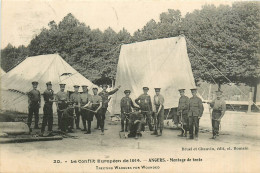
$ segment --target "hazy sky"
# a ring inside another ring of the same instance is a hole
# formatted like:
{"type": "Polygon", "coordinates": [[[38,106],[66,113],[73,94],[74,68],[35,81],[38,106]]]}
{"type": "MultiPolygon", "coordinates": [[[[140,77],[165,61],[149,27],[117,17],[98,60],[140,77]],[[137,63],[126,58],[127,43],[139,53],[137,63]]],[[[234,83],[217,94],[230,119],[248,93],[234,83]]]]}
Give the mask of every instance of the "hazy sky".
{"type": "Polygon", "coordinates": [[[141,29],[149,20],[154,19],[158,22],[160,13],[167,11],[169,9],[179,9],[183,15],[196,9],[200,9],[202,5],[209,4],[213,4],[217,5],[222,4],[226,4],[231,5],[232,1],[200,0],[193,1],[187,0],[177,0],[173,1],[153,0],[140,1],[136,0],[122,0],[118,1],[106,0],[97,0],[93,1],[89,0],[13,0],[2,0],[1,9],[1,48],[4,48],[9,43],[15,46],[23,45],[27,46],[33,37],[40,32],[41,28],[47,27],[49,22],[53,20],[58,24],[67,13],[71,13],[81,22],[83,22],[88,25],[93,29],[98,28],[103,31],[107,28],[110,27],[117,32],[123,28],[126,28],[131,34],[138,29],[141,29]]]}

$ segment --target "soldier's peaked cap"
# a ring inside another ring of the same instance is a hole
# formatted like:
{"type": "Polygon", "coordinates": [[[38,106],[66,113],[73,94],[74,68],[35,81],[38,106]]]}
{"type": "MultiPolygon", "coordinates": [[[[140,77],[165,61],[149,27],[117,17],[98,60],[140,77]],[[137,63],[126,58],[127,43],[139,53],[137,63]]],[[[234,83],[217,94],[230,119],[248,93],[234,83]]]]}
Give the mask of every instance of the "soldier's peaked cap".
{"type": "Polygon", "coordinates": [[[67,84],[62,83],[58,84],[61,86],[65,86],[67,84]]]}
{"type": "Polygon", "coordinates": [[[74,85],[74,88],[79,88],[81,86],[78,85],[74,85]]]}
{"type": "Polygon", "coordinates": [[[154,87],[155,91],[160,91],[162,89],[160,88],[155,88],[154,87]]]}
{"type": "Polygon", "coordinates": [[[89,87],[87,85],[83,85],[80,87],[89,87]]]}
{"type": "Polygon", "coordinates": [[[189,89],[192,91],[197,91],[197,88],[191,88],[193,89],[189,89]]]}
{"type": "Polygon", "coordinates": [[[149,88],[147,87],[143,87],[143,90],[149,90],[149,88]]]}
{"type": "Polygon", "coordinates": [[[185,89],[180,89],[177,91],[181,92],[186,90],[185,89]]]}
{"type": "Polygon", "coordinates": [[[38,82],[37,81],[33,81],[32,84],[34,85],[38,85],[38,82]]]}
{"type": "Polygon", "coordinates": [[[97,89],[99,88],[96,87],[92,88],[92,90],[99,90],[97,89]]]}
{"type": "Polygon", "coordinates": [[[50,81],[45,84],[47,85],[52,85],[52,83],[50,81]]]}
{"type": "Polygon", "coordinates": [[[129,90],[125,90],[124,93],[126,94],[127,93],[131,93],[131,91],[129,90]]]}

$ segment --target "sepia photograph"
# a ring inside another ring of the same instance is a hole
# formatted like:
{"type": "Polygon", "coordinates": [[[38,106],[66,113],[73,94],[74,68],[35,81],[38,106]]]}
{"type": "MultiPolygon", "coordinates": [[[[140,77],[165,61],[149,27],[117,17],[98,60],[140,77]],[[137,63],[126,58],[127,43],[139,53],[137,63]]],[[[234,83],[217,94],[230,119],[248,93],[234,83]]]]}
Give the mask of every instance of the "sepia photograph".
{"type": "Polygon", "coordinates": [[[97,173],[137,172],[144,173],[256,173],[260,171],[260,1],[242,0],[1,0],[0,109],[0,173],[97,173]]]}

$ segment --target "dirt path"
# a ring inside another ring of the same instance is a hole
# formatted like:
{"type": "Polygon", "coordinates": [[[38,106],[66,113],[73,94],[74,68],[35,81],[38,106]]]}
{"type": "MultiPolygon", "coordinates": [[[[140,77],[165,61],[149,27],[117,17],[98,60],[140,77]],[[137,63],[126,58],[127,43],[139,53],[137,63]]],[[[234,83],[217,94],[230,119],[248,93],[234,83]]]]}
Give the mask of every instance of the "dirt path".
{"type": "MultiPolygon", "coordinates": [[[[258,164],[260,152],[259,127],[255,125],[259,124],[260,116],[254,114],[250,117],[243,114],[228,114],[222,122],[222,129],[220,137],[216,140],[210,140],[211,132],[200,133],[198,141],[177,137],[179,130],[165,129],[162,137],[157,137],[150,135],[150,132],[144,132],[142,138],[137,140],[133,139],[120,139],[119,136],[120,125],[109,125],[110,121],[106,121],[106,130],[104,136],[100,135],[100,131],[96,130],[90,135],[83,134],[80,130],[73,135],[77,135],[79,139],[66,138],[60,141],[38,142],[11,144],[1,144],[1,172],[8,170],[15,172],[51,172],[50,170],[65,172],[91,172],[95,171],[108,172],[124,172],[126,171],[133,172],[133,167],[143,166],[156,166],[152,169],[138,169],[138,171],[145,172],[157,172],[158,165],[161,172],[167,172],[171,170],[176,170],[173,172],[191,172],[208,172],[209,166],[212,172],[219,172],[220,168],[224,172],[251,172],[260,168],[258,164]],[[97,162],[97,159],[106,160],[118,160],[122,162],[116,163],[80,163],[89,159],[93,159],[97,162]],[[132,167],[132,169],[122,170],[115,170],[115,165],[132,167]],[[152,158],[161,158],[163,162],[148,162],[152,158]],[[134,162],[139,160],[132,160],[133,162],[122,163],[124,159],[140,159],[140,162],[134,162]],[[188,158],[195,159],[199,159],[196,161],[187,161],[188,158]],[[100,166],[108,169],[105,170],[99,170],[100,166]],[[234,147],[245,149],[236,151],[234,147]],[[61,163],[52,163],[58,159],[61,163]],[[216,150],[221,147],[226,150],[216,150]],[[70,163],[75,160],[78,163],[70,163]]],[[[205,115],[200,123],[203,129],[211,128],[205,115]]]]}

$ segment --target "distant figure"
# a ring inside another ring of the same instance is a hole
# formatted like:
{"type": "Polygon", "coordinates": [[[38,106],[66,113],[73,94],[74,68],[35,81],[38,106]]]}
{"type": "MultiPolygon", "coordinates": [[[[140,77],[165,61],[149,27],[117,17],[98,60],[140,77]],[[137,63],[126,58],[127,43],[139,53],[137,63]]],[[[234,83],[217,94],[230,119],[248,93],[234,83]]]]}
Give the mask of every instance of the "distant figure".
{"type": "Polygon", "coordinates": [[[196,89],[191,89],[191,92],[193,96],[189,99],[189,110],[188,114],[189,120],[189,129],[190,139],[194,139],[194,125],[195,127],[195,139],[198,140],[199,125],[199,121],[203,113],[204,109],[202,102],[202,100],[196,95],[197,93],[197,89],[195,88],[196,89]]]}
{"type": "Polygon", "coordinates": [[[32,90],[28,92],[28,113],[29,111],[27,123],[30,130],[31,132],[31,126],[33,114],[34,114],[35,118],[35,123],[34,127],[35,129],[39,129],[38,122],[39,124],[39,109],[41,106],[41,97],[40,92],[41,91],[37,90],[38,83],[37,81],[33,81],[32,84],[33,88],[32,90]]]}
{"type": "MultiPolygon", "coordinates": [[[[81,99],[81,103],[79,103],[83,106],[87,104],[91,101],[91,96],[88,92],[88,86],[86,85],[82,85],[82,87],[83,93],[81,93],[80,97],[81,99]]],[[[81,109],[81,115],[83,126],[82,132],[83,131],[87,131],[86,124],[87,119],[89,116],[89,114],[93,114],[88,110],[84,109],[81,109]]]]}
{"type": "Polygon", "coordinates": [[[143,113],[145,120],[146,118],[146,123],[148,124],[150,132],[151,131],[153,131],[153,128],[151,123],[152,109],[152,104],[150,95],[147,94],[149,90],[149,88],[147,87],[143,87],[143,91],[144,93],[140,95],[136,100],[135,98],[135,102],[138,106],[139,104],[139,106],[141,110],[142,115],[143,113]]]}
{"type": "Polygon", "coordinates": [[[65,85],[67,85],[62,83],[58,85],[60,85],[60,90],[56,95],[56,99],[54,100],[58,101],[56,103],[57,110],[58,120],[58,129],[61,129],[61,119],[63,111],[63,110],[67,108],[67,103],[66,103],[68,100],[68,96],[66,92],[65,91],[65,85]]]}
{"type": "Polygon", "coordinates": [[[225,113],[226,109],[226,104],[223,98],[222,97],[222,91],[216,91],[216,99],[211,102],[213,103],[210,103],[210,106],[213,110],[212,111],[211,117],[212,121],[212,129],[213,135],[212,139],[216,139],[216,136],[219,136],[219,128],[221,120],[225,113]]]}
{"type": "Polygon", "coordinates": [[[137,139],[140,137],[142,137],[141,131],[144,131],[145,126],[145,122],[143,114],[139,110],[139,108],[135,108],[134,112],[130,113],[129,120],[130,120],[129,122],[129,126],[130,134],[129,132],[128,137],[135,137],[137,139]]]}
{"type": "Polygon", "coordinates": [[[124,132],[124,128],[126,133],[128,130],[129,114],[132,112],[132,108],[136,108],[136,107],[133,103],[132,99],[129,97],[131,92],[130,90],[125,90],[124,93],[125,93],[125,97],[122,98],[120,103],[121,111],[121,132],[124,132]],[[124,126],[124,122],[126,121],[125,128],[124,126]]]}
{"type": "Polygon", "coordinates": [[[155,125],[155,129],[154,133],[151,134],[154,135],[161,136],[162,134],[164,123],[164,98],[160,93],[161,88],[155,88],[155,93],[156,93],[154,97],[155,113],[154,117],[155,125]],[[159,128],[160,130],[159,135],[157,131],[157,130],[159,128]]]}
{"type": "Polygon", "coordinates": [[[76,129],[80,129],[79,125],[80,119],[80,105],[81,107],[80,102],[81,98],[80,97],[80,93],[78,91],[80,86],[78,85],[74,85],[74,93],[72,93],[70,97],[70,102],[71,100],[74,104],[74,108],[76,116],[75,125],[76,123],[76,129]]]}
{"type": "Polygon", "coordinates": [[[100,124],[97,124],[97,128],[101,127],[101,135],[104,135],[104,127],[105,119],[105,115],[107,111],[108,105],[108,101],[109,103],[110,99],[108,99],[108,96],[113,94],[117,92],[121,86],[120,85],[115,89],[109,92],[106,91],[108,86],[106,85],[108,84],[103,84],[102,87],[103,90],[99,93],[99,97],[100,95],[102,99],[102,106],[100,114],[100,124]]]}
{"type": "Polygon", "coordinates": [[[43,112],[43,119],[42,123],[41,132],[43,134],[45,130],[45,127],[48,123],[48,131],[50,132],[52,131],[53,121],[53,109],[54,95],[54,91],[52,89],[52,84],[51,82],[47,82],[46,84],[47,88],[44,92],[43,94],[45,105],[44,103],[43,112]]]}
{"type": "Polygon", "coordinates": [[[94,114],[98,122],[99,125],[100,123],[100,117],[102,104],[102,100],[101,96],[100,96],[96,93],[98,93],[98,88],[94,87],[96,88],[91,89],[93,90],[93,94],[90,100],[87,105],[84,105],[84,108],[87,108],[95,112],[90,112],[88,113],[86,118],[88,125],[88,129],[86,133],[84,134],[91,134],[91,123],[93,120],[93,118],[94,114]]]}
{"type": "Polygon", "coordinates": [[[187,132],[189,129],[188,113],[189,99],[188,97],[184,95],[185,93],[185,89],[179,89],[180,95],[181,97],[179,98],[179,102],[177,110],[177,115],[181,118],[179,118],[182,125],[181,134],[177,136],[183,137],[187,137],[187,132]]]}

